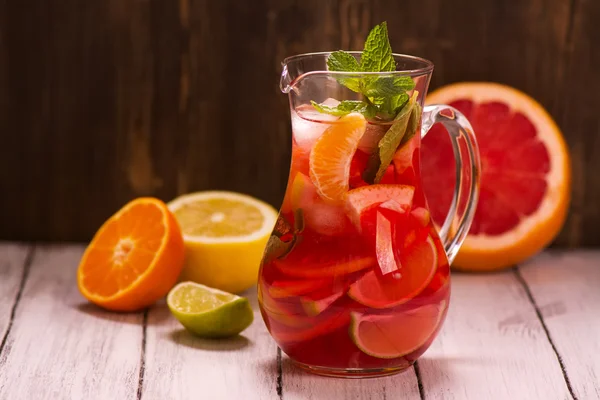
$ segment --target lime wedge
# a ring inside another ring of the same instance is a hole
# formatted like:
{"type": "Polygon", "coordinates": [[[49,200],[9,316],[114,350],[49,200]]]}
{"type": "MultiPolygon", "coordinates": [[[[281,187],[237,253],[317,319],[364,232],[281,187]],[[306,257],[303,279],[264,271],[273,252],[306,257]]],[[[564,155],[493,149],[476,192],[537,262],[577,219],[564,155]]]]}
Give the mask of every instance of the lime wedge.
{"type": "Polygon", "coordinates": [[[213,338],[222,338],[237,335],[249,326],[253,321],[254,315],[251,307],[247,299],[233,294],[192,282],[182,282],[174,287],[168,294],[167,303],[171,312],[188,331],[200,337],[213,338]]]}

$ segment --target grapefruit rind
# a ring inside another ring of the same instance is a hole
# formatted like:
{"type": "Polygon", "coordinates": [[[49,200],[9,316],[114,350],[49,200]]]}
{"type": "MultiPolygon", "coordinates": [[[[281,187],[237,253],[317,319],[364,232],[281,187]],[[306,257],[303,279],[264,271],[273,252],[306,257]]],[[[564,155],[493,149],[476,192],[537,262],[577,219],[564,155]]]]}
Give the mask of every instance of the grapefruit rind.
{"type": "Polygon", "coordinates": [[[376,254],[379,268],[383,276],[384,275],[389,274],[401,268],[395,258],[393,246],[392,227],[391,222],[381,213],[377,211],[376,249],[376,254]]]}

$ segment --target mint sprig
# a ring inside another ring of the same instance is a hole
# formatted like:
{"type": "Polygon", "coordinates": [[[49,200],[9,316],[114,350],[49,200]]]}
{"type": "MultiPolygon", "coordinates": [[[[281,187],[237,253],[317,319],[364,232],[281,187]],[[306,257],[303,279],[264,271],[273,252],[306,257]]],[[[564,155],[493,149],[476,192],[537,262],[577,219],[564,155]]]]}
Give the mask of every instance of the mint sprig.
{"type": "MultiPolygon", "coordinates": [[[[330,107],[312,102],[314,107],[320,112],[340,116],[353,112],[360,112],[368,118],[376,118],[386,121],[393,120],[396,116],[407,103],[409,97],[406,92],[414,89],[415,85],[414,80],[409,76],[376,76],[364,75],[360,77],[343,76],[336,77],[339,83],[353,91],[362,94],[363,99],[359,101],[343,101],[335,107],[330,107]]],[[[367,37],[360,62],[351,54],[344,51],[336,51],[331,53],[326,61],[330,71],[348,72],[391,72],[396,70],[396,66],[388,36],[387,25],[385,21],[372,29],[367,37]]]]}
{"type": "Polygon", "coordinates": [[[364,72],[390,72],[396,70],[396,64],[392,52],[391,46],[389,42],[387,26],[386,22],[384,22],[379,25],[375,26],[370,32],[366,40],[361,58],[360,66],[360,70],[364,72]]]}

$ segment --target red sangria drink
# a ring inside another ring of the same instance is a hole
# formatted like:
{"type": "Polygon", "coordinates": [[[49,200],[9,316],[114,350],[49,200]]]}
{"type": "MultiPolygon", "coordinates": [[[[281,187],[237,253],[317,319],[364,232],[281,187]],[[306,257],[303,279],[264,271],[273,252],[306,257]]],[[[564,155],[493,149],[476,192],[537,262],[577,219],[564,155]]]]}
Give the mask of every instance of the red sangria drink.
{"type": "MultiPolygon", "coordinates": [[[[407,368],[428,348],[442,325],[449,305],[450,280],[448,248],[454,252],[460,245],[464,228],[468,229],[476,196],[477,159],[467,159],[469,179],[457,182],[455,205],[450,211],[448,227],[454,222],[453,236],[442,239],[432,221],[421,183],[419,163],[422,125],[442,122],[473,146],[472,137],[460,134],[471,128],[462,120],[441,121],[440,107],[423,110],[422,104],[431,72],[431,64],[424,60],[389,54],[395,72],[402,61],[404,67],[417,66],[404,73],[379,75],[366,73],[342,75],[333,73],[341,64],[354,71],[364,68],[365,55],[337,52],[294,57],[285,65],[284,74],[296,69],[299,75],[283,84],[290,94],[293,141],[289,182],[277,222],[264,255],[258,286],[261,312],[269,332],[280,347],[296,364],[322,375],[364,377],[390,374],[407,368]],[[326,63],[325,71],[312,73],[305,70],[326,63]]],[[[381,24],[369,35],[382,35],[381,24]]]]}

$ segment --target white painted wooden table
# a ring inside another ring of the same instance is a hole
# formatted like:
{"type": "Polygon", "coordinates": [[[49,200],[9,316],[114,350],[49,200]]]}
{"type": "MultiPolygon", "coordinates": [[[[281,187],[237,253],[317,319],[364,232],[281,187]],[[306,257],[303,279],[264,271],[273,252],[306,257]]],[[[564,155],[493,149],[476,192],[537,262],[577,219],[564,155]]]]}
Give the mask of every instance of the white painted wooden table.
{"type": "Polygon", "coordinates": [[[142,313],[118,314],[103,311],[87,303],[77,291],[75,271],[84,247],[78,245],[52,246],[0,243],[0,399],[21,400],[56,399],[327,399],[498,399],[525,400],[600,399],[600,251],[546,252],[526,264],[502,273],[475,275],[454,273],[451,306],[441,334],[414,367],[396,376],[363,380],[345,380],[312,376],[297,369],[279,351],[267,332],[258,312],[254,293],[249,293],[256,313],[255,323],[239,337],[224,341],[209,341],[191,337],[172,317],[163,303],[142,313]]]}

